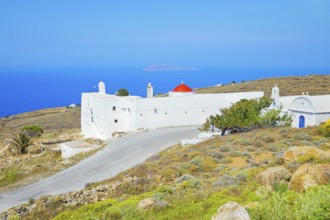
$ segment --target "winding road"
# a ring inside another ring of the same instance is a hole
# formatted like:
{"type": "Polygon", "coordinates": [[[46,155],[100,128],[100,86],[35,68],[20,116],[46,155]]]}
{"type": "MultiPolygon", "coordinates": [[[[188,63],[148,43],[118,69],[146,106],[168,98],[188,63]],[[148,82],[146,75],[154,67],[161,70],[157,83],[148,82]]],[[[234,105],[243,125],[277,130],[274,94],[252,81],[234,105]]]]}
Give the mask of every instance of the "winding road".
{"type": "Polygon", "coordinates": [[[0,193],[0,213],[14,206],[27,202],[31,198],[37,198],[43,195],[54,195],[77,190],[83,189],[86,183],[99,181],[110,178],[134,166],[143,162],[150,157],[155,154],[162,151],[186,138],[192,138],[198,134],[197,127],[177,127],[173,128],[167,128],[144,132],[133,133],[114,140],[104,148],[92,156],[69,168],[33,184],[17,189],[11,192],[0,193]]]}

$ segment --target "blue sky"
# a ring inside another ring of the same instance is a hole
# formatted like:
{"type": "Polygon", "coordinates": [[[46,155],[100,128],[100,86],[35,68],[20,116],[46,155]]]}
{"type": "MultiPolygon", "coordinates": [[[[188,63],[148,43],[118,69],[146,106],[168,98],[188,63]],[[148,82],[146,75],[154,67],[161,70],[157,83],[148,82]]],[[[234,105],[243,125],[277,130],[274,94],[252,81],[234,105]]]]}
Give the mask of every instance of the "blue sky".
{"type": "Polygon", "coordinates": [[[125,0],[118,1],[106,0],[29,0],[0,0],[0,67],[36,67],[59,66],[96,66],[129,65],[172,64],[186,66],[285,67],[319,67],[330,68],[330,0],[198,0],[168,0],[164,1],[150,0],[129,1],[125,0]]]}

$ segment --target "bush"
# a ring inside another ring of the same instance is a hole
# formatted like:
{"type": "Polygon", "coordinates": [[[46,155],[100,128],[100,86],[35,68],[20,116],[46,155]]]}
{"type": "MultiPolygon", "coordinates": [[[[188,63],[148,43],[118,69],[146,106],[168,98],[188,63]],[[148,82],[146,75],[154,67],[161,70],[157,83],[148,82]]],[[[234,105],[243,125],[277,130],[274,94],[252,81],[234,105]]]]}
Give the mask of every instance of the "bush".
{"type": "Polygon", "coordinates": [[[238,151],[231,151],[227,153],[228,156],[233,157],[240,157],[241,155],[242,154],[238,151]]]}
{"type": "Polygon", "coordinates": [[[194,176],[193,178],[193,176],[189,174],[185,174],[180,177],[176,179],[177,184],[178,183],[182,183],[181,182],[195,178],[194,176]]]}
{"type": "Polygon", "coordinates": [[[225,155],[219,152],[210,152],[209,155],[210,156],[219,160],[220,160],[225,157],[225,155]]]}
{"type": "Polygon", "coordinates": [[[281,147],[277,144],[273,144],[269,145],[267,149],[272,152],[275,152],[280,151],[281,147]]]}
{"type": "Polygon", "coordinates": [[[248,151],[244,151],[241,155],[241,156],[251,159],[252,157],[252,156],[248,151]]]}
{"type": "Polygon", "coordinates": [[[312,138],[309,134],[301,132],[296,134],[292,137],[296,140],[299,140],[312,141],[312,138]]]}
{"type": "Polygon", "coordinates": [[[220,146],[219,150],[222,152],[228,152],[232,150],[232,147],[231,146],[223,145],[224,146],[220,146]]]}
{"type": "Polygon", "coordinates": [[[193,178],[182,182],[179,186],[180,188],[187,189],[198,189],[200,188],[202,184],[201,181],[195,178],[193,178]]]}
{"type": "Polygon", "coordinates": [[[253,146],[257,148],[265,147],[264,146],[264,144],[260,141],[257,140],[253,142],[253,146]]]}
{"type": "Polygon", "coordinates": [[[324,136],[326,137],[330,137],[330,120],[329,118],[321,128],[320,127],[319,133],[324,136]]]}
{"type": "Polygon", "coordinates": [[[221,158],[220,163],[224,164],[228,164],[233,162],[232,159],[231,159],[227,157],[222,159],[221,158]]]}
{"type": "Polygon", "coordinates": [[[267,143],[271,143],[275,142],[275,139],[273,137],[266,135],[265,135],[261,137],[261,140],[267,143]]]}
{"type": "Polygon", "coordinates": [[[23,132],[27,135],[32,138],[35,137],[40,137],[43,133],[44,131],[40,126],[36,125],[29,125],[31,126],[27,126],[23,127],[22,132],[23,132]]]}
{"type": "Polygon", "coordinates": [[[248,210],[252,220],[253,219],[281,220],[288,219],[320,220],[326,219],[330,219],[330,210],[329,212],[330,202],[329,198],[330,192],[330,185],[310,188],[304,193],[299,193],[291,191],[284,191],[280,189],[272,193],[267,192],[263,192],[260,196],[259,205],[254,209],[248,210]]]}
{"type": "Polygon", "coordinates": [[[102,215],[100,219],[102,220],[106,220],[110,219],[113,220],[117,220],[122,219],[123,215],[123,213],[121,209],[117,207],[112,207],[114,208],[107,209],[102,215]]]}
{"type": "Polygon", "coordinates": [[[18,174],[18,168],[12,167],[14,168],[10,168],[4,171],[2,175],[0,175],[0,186],[6,185],[11,183],[17,180],[18,174]]]}
{"type": "Polygon", "coordinates": [[[222,175],[224,176],[220,177],[219,181],[214,182],[213,185],[214,186],[228,186],[239,185],[245,182],[246,180],[246,174],[242,173],[239,173],[239,174],[231,176],[227,175],[222,175]]]}

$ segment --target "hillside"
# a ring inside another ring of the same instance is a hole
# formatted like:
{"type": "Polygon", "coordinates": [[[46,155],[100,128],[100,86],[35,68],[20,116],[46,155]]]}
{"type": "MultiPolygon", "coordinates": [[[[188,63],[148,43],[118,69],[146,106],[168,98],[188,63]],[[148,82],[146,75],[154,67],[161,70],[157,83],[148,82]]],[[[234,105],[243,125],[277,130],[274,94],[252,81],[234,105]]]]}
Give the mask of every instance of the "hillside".
{"type": "MultiPolygon", "coordinates": [[[[49,219],[58,216],[54,219],[209,219],[216,214],[219,207],[230,201],[234,201],[245,207],[252,219],[305,219],[309,216],[320,216],[312,219],[326,219],[330,218],[325,210],[330,210],[329,196],[330,192],[330,176],[328,171],[330,167],[330,138],[322,136],[318,131],[319,127],[309,127],[304,129],[284,128],[260,129],[249,132],[213,138],[200,144],[192,145],[184,148],[178,145],[152,157],[144,163],[103,182],[87,184],[84,190],[64,194],[57,196],[46,196],[37,200],[31,199],[27,205],[19,206],[5,213],[0,214],[0,220],[13,216],[13,219],[49,219]],[[141,209],[140,204],[145,198],[150,205],[141,209]],[[321,211],[314,207],[324,207],[321,211]],[[315,186],[307,189],[309,185],[315,186]],[[304,208],[304,213],[299,211],[304,208]],[[307,177],[302,175],[308,173],[307,177]]],[[[0,157],[0,191],[26,184],[70,166],[93,153],[80,155],[69,161],[61,159],[59,153],[48,150],[55,143],[82,138],[80,132],[80,107],[76,108],[60,108],[46,109],[12,116],[0,119],[0,152],[5,143],[4,139],[19,131],[23,127],[31,124],[42,126],[46,132],[33,144],[38,149],[34,153],[23,155],[14,155],[9,158],[7,154],[0,157]]],[[[314,75],[303,77],[288,77],[273,79],[266,79],[223,86],[198,89],[197,93],[216,92],[235,92],[263,90],[268,96],[273,85],[277,84],[281,90],[281,95],[295,95],[307,90],[310,95],[321,94],[329,94],[330,75],[314,75]]]]}
{"type": "Polygon", "coordinates": [[[263,79],[241,83],[237,83],[233,85],[228,85],[212,87],[197,89],[197,93],[221,93],[234,92],[257,91],[264,91],[266,96],[270,96],[271,89],[276,83],[280,90],[281,96],[299,95],[303,93],[308,91],[309,95],[319,95],[330,94],[330,74],[326,75],[315,75],[303,76],[287,77],[273,78],[263,79]]]}
{"type": "Polygon", "coordinates": [[[54,197],[50,196],[44,197],[25,206],[19,206],[6,214],[13,215],[19,213],[23,219],[50,219],[57,215],[56,220],[73,219],[197,219],[209,219],[216,214],[219,207],[230,201],[236,202],[245,207],[252,219],[268,219],[272,220],[287,219],[330,219],[329,211],[330,205],[328,197],[330,192],[330,177],[328,171],[330,167],[330,139],[318,135],[317,127],[301,129],[285,128],[260,129],[245,133],[229,135],[221,138],[215,137],[200,144],[192,145],[184,148],[178,145],[152,157],[145,163],[124,172],[111,179],[98,183],[88,184],[84,190],[60,195],[54,197]]]}
{"type": "Polygon", "coordinates": [[[61,107],[59,108],[52,108],[39,110],[10,116],[4,118],[0,118],[0,139],[9,133],[13,132],[17,132],[25,126],[32,125],[37,125],[41,126],[45,130],[55,130],[72,129],[76,129],[80,128],[80,116],[81,112],[80,107],[72,108],[61,107]]]}

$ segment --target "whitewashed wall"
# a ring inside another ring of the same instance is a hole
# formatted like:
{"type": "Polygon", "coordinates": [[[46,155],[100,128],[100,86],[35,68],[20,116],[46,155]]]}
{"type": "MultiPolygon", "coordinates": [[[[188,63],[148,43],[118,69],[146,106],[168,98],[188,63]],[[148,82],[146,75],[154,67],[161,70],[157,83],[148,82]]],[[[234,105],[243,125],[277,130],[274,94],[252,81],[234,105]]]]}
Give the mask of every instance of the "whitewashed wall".
{"type": "Polygon", "coordinates": [[[102,139],[112,138],[113,132],[118,132],[135,131],[139,129],[167,127],[174,126],[201,125],[211,115],[218,114],[221,108],[226,108],[230,106],[234,103],[244,98],[249,99],[258,98],[263,96],[263,92],[246,92],[242,93],[206,94],[177,97],[144,98],[136,97],[119,97],[111,95],[105,95],[97,93],[82,93],[82,110],[81,119],[82,133],[87,137],[94,137],[102,139]]]}
{"type": "Polygon", "coordinates": [[[211,115],[220,113],[220,108],[226,108],[238,101],[244,98],[249,99],[262,97],[264,92],[248,92],[246,93],[236,93],[214,94],[196,94],[191,96],[179,97],[167,97],[148,99],[141,99],[137,100],[136,111],[136,119],[137,129],[146,128],[153,128],[174,126],[197,125],[201,125],[211,115]]]}

